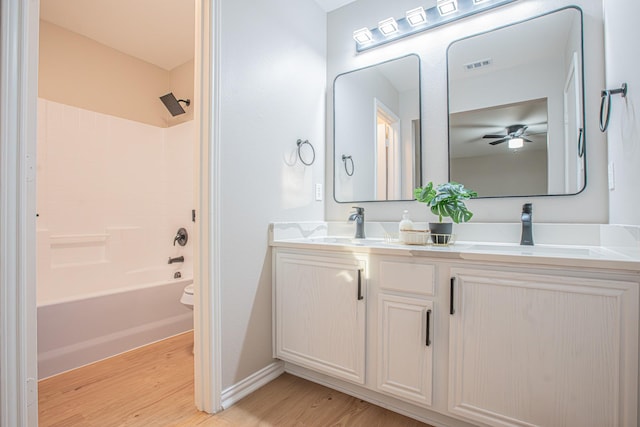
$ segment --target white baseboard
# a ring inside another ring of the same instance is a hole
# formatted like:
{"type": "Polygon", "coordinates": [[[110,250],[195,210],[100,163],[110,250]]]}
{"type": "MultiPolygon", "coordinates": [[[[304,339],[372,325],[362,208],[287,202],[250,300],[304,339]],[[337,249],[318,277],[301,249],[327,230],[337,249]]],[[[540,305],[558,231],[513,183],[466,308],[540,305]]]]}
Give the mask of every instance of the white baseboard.
{"type": "Polygon", "coordinates": [[[284,373],[284,365],[282,361],[277,361],[224,390],[221,397],[222,405],[223,409],[227,409],[235,403],[265,385],[272,381],[284,373]]]}

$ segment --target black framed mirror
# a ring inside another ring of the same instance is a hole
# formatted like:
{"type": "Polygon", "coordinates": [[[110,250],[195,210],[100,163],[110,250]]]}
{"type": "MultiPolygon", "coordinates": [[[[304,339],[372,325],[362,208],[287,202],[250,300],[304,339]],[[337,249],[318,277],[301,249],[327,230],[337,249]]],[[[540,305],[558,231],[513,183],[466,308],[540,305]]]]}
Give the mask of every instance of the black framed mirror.
{"type": "Polygon", "coordinates": [[[447,50],[449,121],[449,179],[470,186],[482,197],[570,195],[580,193],[586,186],[586,167],[584,121],[583,34],[582,11],[576,7],[568,7],[556,11],[453,42],[447,50]]]}
{"type": "Polygon", "coordinates": [[[413,200],[413,189],[421,183],[421,147],[420,59],[416,54],[406,56],[338,75],[334,81],[333,90],[334,132],[334,199],[338,202],[349,202],[413,200]]]}

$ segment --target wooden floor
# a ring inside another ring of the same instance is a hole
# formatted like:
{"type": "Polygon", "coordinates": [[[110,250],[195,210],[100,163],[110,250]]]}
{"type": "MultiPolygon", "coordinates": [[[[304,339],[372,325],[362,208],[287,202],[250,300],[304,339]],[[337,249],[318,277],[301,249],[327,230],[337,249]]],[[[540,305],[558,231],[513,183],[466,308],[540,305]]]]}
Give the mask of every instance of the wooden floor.
{"type": "Polygon", "coordinates": [[[429,426],[319,385],[287,374],[281,376],[227,410],[215,415],[199,412],[194,408],[193,377],[192,333],[187,333],[99,362],[39,382],[39,427],[67,427],[72,426],[95,427],[126,426],[154,427],[171,426],[347,426],[429,426]]]}

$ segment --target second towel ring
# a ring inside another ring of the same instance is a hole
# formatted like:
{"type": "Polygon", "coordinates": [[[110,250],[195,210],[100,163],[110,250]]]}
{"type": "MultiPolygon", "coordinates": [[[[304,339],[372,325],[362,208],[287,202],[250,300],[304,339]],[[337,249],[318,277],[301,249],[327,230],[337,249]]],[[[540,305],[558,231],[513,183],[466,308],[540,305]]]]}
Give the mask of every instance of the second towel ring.
{"type": "Polygon", "coordinates": [[[610,119],[611,99],[611,95],[621,94],[623,98],[627,96],[627,83],[622,83],[621,88],[610,90],[605,90],[601,91],[600,119],[600,128],[601,132],[605,132],[608,128],[610,119]],[[605,103],[606,105],[606,114],[605,111],[605,103]]]}
{"type": "Polygon", "coordinates": [[[579,159],[583,157],[585,153],[584,134],[584,130],[585,129],[581,128],[579,129],[578,144],[577,149],[579,159]]]}
{"type": "Polygon", "coordinates": [[[313,164],[316,156],[314,147],[313,146],[308,140],[304,140],[298,139],[297,142],[297,153],[298,157],[303,164],[307,166],[309,166],[313,164]],[[301,151],[302,146],[305,146],[303,145],[307,145],[311,148],[312,156],[311,160],[307,162],[303,158],[301,151]]]}
{"type": "Polygon", "coordinates": [[[343,154],[342,156],[342,160],[344,164],[346,174],[349,176],[353,176],[355,168],[354,163],[354,162],[351,155],[348,156],[343,154]],[[349,172],[347,161],[350,161],[351,167],[351,172],[349,172]]]}

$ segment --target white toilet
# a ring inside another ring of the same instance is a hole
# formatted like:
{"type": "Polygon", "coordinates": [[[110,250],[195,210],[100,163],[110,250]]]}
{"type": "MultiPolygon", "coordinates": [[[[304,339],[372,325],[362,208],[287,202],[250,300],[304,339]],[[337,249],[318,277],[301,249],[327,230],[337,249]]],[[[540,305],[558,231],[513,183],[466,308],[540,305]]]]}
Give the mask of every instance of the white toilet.
{"type": "Polygon", "coordinates": [[[185,287],[182,296],[180,300],[180,302],[188,308],[192,310],[193,310],[194,296],[194,287],[193,282],[185,287]]]}

